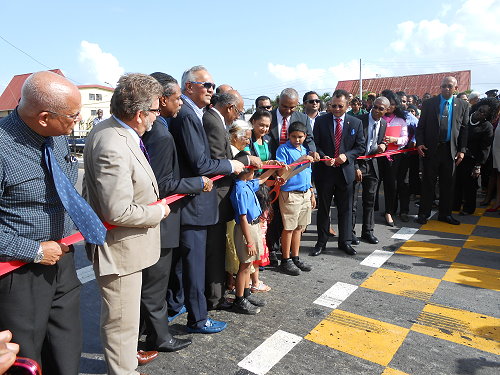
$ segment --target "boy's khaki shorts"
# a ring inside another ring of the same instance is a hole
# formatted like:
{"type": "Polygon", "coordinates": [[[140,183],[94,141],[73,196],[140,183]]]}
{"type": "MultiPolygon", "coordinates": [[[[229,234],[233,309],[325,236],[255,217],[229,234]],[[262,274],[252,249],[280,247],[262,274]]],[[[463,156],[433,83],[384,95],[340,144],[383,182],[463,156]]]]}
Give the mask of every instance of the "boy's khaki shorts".
{"type": "Polygon", "coordinates": [[[296,192],[292,191],[288,192],[284,191],[280,191],[279,198],[279,205],[283,223],[284,230],[292,230],[304,228],[311,223],[311,216],[312,212],[311,201],[311,192],[309,188],[306,192],[296,192]]]}
{"type": "Polygon", "coordinates": [[[249,256],[247,244],[244,237],[240,224],[236,224],[234,230],[234,242],[236,250],[237,255],[240,263],[247,263],[259,260],[264,251],[262,232],[261,234],[260,222],[259,224],[258,222],[250,225],[250,234],[254,245],[257,249],[257,254],[253,256],[249,256]]]}

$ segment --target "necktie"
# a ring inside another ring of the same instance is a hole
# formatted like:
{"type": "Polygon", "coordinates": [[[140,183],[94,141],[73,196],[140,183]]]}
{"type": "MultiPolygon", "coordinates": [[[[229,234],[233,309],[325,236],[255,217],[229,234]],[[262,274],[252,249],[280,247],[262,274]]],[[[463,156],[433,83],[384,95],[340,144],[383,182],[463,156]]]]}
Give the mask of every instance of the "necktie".
{"type": "Polygon", "coordinates": [[[45,162],[49,172],[52,176],[56,190],[65,209],[87,242],[98,245],[103,245],[106,237],[106,229],[96,214],[85,200],[76,190],[66,175],[62,170],[57,162],[52,149],[52,140],[50,137],[44,144],[44,150],[43,148],[45,162]]]}
{"type": "Polygon", "coordinates": [[[282,144],[286,143],[287,139],[287,133],[286,122],[286,118],[283,118],[283,121],[281,129],[280,138],[280,144],[282,144]]]}
{"type": "Polygon", "coordinates": [[[150,163],[150,158],[146,148],[142,140],[142,138],[140,138],[140,140],[139,145],[141,150],[144,154],[148,162],[150,163]]]}
{"type": "Polygon", "coordinates": [[[448,101],[445,101],[442,113],[440,119],[439,137],[439,141],[442,142],[446,141],[448,136],[448,127],[449,105],[448,101]]]}
{"type": "Polygon", "coordinates": [[[339,156],[340,152],[340,148],[342,136],[342,129],[341,122],[341,118],[335,118],[336,123],[335,134],[335,149],[334,158],[336,158],[339,156]]]}
{"type": "Polygon", "coordinates": [[[372,127],[371,132],[370,144],[368,146],[365,155],[368,155],[373,152],[374,148],[376,148],[377,144],[376,133],[377,122],[375,122],[372,127]]]}

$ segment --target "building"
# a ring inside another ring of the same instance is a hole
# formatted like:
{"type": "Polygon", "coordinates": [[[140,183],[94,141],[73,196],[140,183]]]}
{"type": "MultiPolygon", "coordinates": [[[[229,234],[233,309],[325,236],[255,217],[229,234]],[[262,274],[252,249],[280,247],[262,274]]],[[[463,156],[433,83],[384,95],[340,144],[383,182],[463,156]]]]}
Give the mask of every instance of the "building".
{"type": "MultiPolygon", "coordinates": [[[[363,94],[371,92],[379,94],[385,89],[389,89],[395,92],[399,91],[403,91],[408,94],[422,96],[426,93],[433,95],[440,94],[440,85],[443,78],[447,76],[452,76],[456,78],[458,82],[458,92],[469,91],[471,84],[471,70],[462,71],[444,72],[439,73],[378,78],[362,79],[362,84],[363,94]]],[[[336,89],[343,89],[351,93],[356,96],[359,96],[359,80],[347,80],[338,82],[336,89]]]]}
{"type": "MultiPolygon", "coordinates": [[[[103,118],[110,117],[110,102],[114,89],[110,87],[98,85],[78,85],[82,98],[82,110],[81,108],[82,121],[74,127],[74,135],[78,137],[85,136],[92,127],[92,121],[96,116],[98,108],[103,110],[103,118]]],[[[21,88],[25,81],[32,73],[28,73],[14,76],[0,97],[0,118],[5,117],[16,108],[21,96],[21,88]]],[[[54,69],[52,72],[65,76],[60,69],[54,69]]]]}

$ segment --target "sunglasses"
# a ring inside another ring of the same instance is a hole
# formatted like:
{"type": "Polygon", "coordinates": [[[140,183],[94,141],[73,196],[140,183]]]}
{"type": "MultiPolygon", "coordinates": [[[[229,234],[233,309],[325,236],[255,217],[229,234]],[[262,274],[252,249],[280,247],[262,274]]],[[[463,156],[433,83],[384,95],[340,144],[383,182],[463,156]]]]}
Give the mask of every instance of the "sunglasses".
{"type": "Polygon", "coordinates": [[[319,104],[320,102],[320,100],[318,99],[310,99],[312,100],[307,100],[307,103],[310,104],[319,104]]]}
{"type": "Polygon", "coordinates": [[[211,90],[215,89],[216,85],[212,82],[210,82],[190,81],[191,83],[200,84],[205,88],[208,90],[211,88],[213,89],[211,90]]]}
{"type": "Polygon", "coordinates": [[[341,109],[345,106],[343,105],[331,104],[330,107],[332,108],[336,108],[341,109]]]}
{"type": "Polygon", "coordinates": [[[374,105],[372,108],[376,110],[383,111],[387,110],[386,109],[386,108],[379,106],[374,105]]]}

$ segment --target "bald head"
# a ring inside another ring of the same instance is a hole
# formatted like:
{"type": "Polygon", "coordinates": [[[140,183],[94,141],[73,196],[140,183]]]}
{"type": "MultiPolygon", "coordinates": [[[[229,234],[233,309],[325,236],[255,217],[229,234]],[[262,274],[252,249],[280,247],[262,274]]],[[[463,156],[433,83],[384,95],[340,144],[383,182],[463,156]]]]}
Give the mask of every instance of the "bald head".
{"type": "Polygon", "coordinates": [[[445,99],[449,99],[454,93],[454,92],[458,90],[458,84],[456,78],[452,76],[447,76],[442,80],[440,88],[441,88],[441,94],[445,99]]]}
{"type": "Polygon", "coordinates": [[[221,94],[230,91],[235,91],[232,86],[231,86],[227,84],[223,84],[219,86],[218,86],[216,90],[217,95],[218,94],[221,94]]]}

